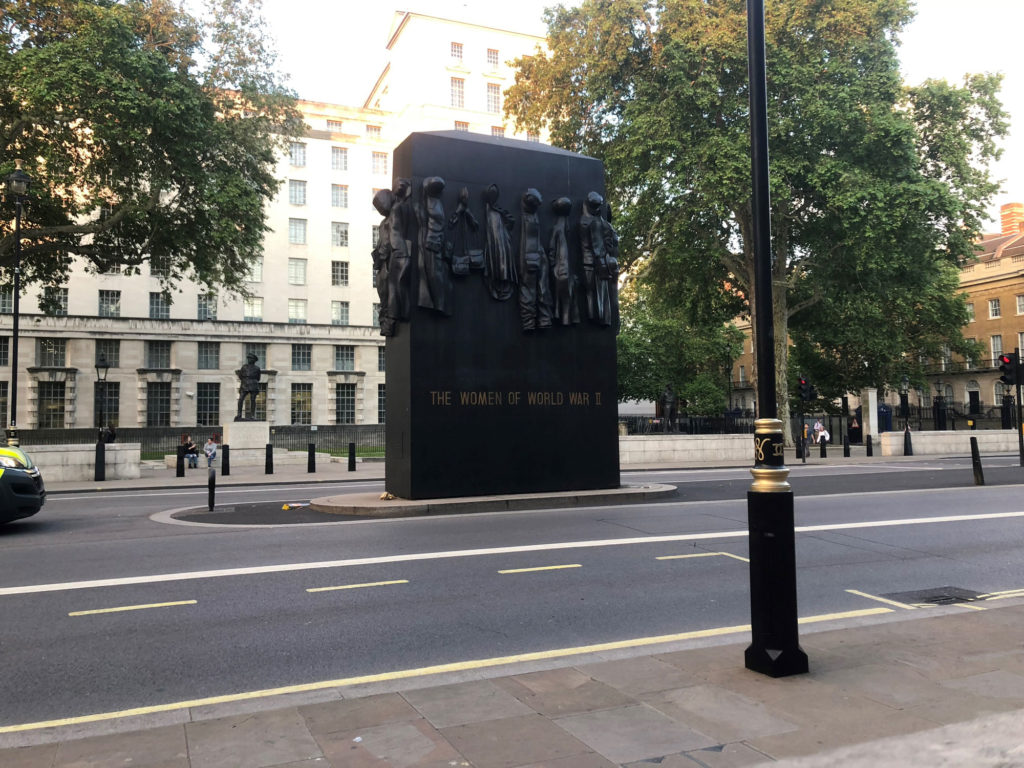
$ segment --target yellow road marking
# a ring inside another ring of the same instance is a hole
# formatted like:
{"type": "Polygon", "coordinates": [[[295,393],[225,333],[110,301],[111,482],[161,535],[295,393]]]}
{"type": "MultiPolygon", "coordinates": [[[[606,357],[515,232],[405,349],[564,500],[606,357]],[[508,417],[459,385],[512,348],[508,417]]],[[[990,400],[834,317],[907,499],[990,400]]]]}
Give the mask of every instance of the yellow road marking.
{"type": "Polygon", "coordinates": [[[912,605],[869,594],[858,590],[847,589],[846,592],[882,603],[909,610],[912,610],[919,606],[912,605]]]}
{"type": "Polygon", "coordinates": [[[564,569],[575,568],[581,567],[581,564],[567,564],[561,565],[513,569],[499,570],[498,574],[509,574],[533,572],[564,569]]]}
{"type": "Polygon", "coordinates": [[[334,586],[314,588],[308,588],[306,591],[310,593],[361,588],[401,584],[407,584],[409,580],[391,580],[389,581],[383,581],[366,583],[362,583],[334,586]]]}
{"type": "Polygon", "coordinates": [[[70,612],[68,616],[72,617],[88,615],[112,613],[157,608],[197,604],[197,600],[187,600],[183,601],[179,601],[149,604],[126,606],[70,612]]]}
{"type": "Polygon", "coordinates": [[[953,603],[952,605],[969,609],[982,611],[987,610],[986,608],[968,603],[953,603]]]}
{"type": "Polygon", "coordinates": [[[986,600],[994,600],[1016,598],[1024,597],[1024,591],[1016,591],[1011,593],[1001,594],[996,593],[992,595],[994,596],[985,597],[986,600]]]}
{"type": "MultiPolygon", "coordinates": [[[[30,731],[39,729],[83,724],[246,700],[350,686],[481,669],[517,663],[562,658],[571,656],[650,646],[681,641],[749,632],[751,625],[739,625],[574,647],[458,662],[397,671],[209,697],[117,711],[0,727],[0,734],[30,731]]],[[[873,608],[863,610],[806,617],[799,620],[800,625],[847,618],[854,618],[893,612],[887,608],[873,608]]]]}
{"type": "Polygon", "coordinates": [[[696,553],[680,555],[660,556],[655,560],[666,560],[685,559],[706,557],[719,556],[729,557],[744,562],[749,562],[749,559],[727,552],[704,552],[700,553],[696,553]]]}

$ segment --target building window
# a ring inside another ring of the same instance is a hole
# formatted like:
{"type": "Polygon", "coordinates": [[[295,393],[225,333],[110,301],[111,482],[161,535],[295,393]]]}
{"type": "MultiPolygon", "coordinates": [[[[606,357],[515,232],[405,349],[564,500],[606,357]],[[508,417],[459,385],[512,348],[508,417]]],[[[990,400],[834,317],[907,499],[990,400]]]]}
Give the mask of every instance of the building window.
{"type": "Polygon", "coordinates": [[[219,342],[204,342],[202,341],[198,343],[198,351],[197,368],[203,370],[216,370],[220,368],[219,351],[219,342]]]}
{"type": "Polygon", "coordinates": [[[306,204],[306,181],[300,180],[289,180],[289,204],[302,206],[306,204]]]}
{"type": "Polygon", "coordinates": [[[498,68],[499,62],[499,51],[496,49],[487,49],[487,63],[492,71],[498,68]]]}
{"type": "Polygon", "coordinates": [[[8,366],[10,362],[9,354],[10,340],[7,336],[0,338],[0,366],[8,366]]]}
{"type": "Polygon", "coordinates": [[[263,276],[263,255],[255,257],[250,263],[246,279],[249,282],[262,282],[263,276]]]}
{"type": "Polygon", "coordinates": [[[243,345],[243,360],[247,360],[248,355],[252,354],[256,355],[256,363],[262,370],[267,367],[267,343],[245,342],[243,345]]]}
{"type": "MultiPolygon", "coordinates": [[[[973,370],[975,367],[975,362],[973,358],[969,356],[965,356],[965,370],[973,370]]],[[[972,344],[976,342],[976,338],[970,338],[965,339],[972,344]]]]}
{"type": "Polygon", "coordinates": [[[948,370],[952,364],[952,357],[950,347],[947,345],[943,345],[942,350],[942,356],[941,369],[944,371],[948,370]]]}
{"type": "Polygon", "coordinates": [[[65,427],[65,382],[39,381],[38,386],[38,426],[42,429],[60,429],[65,427]]]}
{"type": "Polygon", "coordinates": [[[380,238],[380,225],[372,225],[371,230],[371,239],[372,247],[376,248],[379,244],[380,238]]]}
{"type": "Polygon", "coordinates": [[[66,364],[66,339],[48,339],[44,338],[37,340],[37,365],[41,367],[64,367],[66,364]]]}
{"type": "Polygon", "coordinates": [[[499,113],[501,110],[501,97],[500,86],[489,82],[487,85],[487,98],[486,96],[487,111],[493,113],[499,113]]]}
{"type": "Polygon", "coordinates": [[[311,370],[311,364],[312,344],[291,344],[291,366],[292,370],[301,371],[306,371],[311,370]]]}
{"type": "Polygon", "coordinates": [[[0,289],[0,314],[13,314],[13,289],[9,286],[4,288],[0,289]]]}
{"type": "Polygon", "coordinates": [[[343,132],[343,122],[341,121],[328,119],[326,122],[327,130],[331,132],[339,133],[343,132]]]}
{"type": "Polygon", "coordinates": [[[377,174],[388,174],[388,154],[384,152],[372,152],[372,173],[377,174]]]}
{"type": "Polygon", "coordinates": [[[117,290],[99,290],[98,311],[98,316],[102,317],[119,318],[121,309],[120,303],[121,297],[121,291],[117,290]]]}
{"type": "Polygon", "coordinates": [[[454,108],[464,108],[465,79],[452,77],[450,80],[450,106],[454,108]]]}
{"type": "Polygon", "coordinates": [[[973,303],[968,303],[966,306],[967,310],[968,322],[975,322],[975,309],[973,303]]]}
{"type": "Polygon", "coordinates": [[[102,358],[105,359],[110,368],[118,368],[120,365],[119,357],[120,345],[120,340],[114,339],[101,339],[96,341],[95,350],[97,364],[102,358]]]}
{"type": "Polygon", "coordinates": [[[263,297],[250,297],[243,300],[243,321],[248,322],[262,322],[263,308],[263,297]]]}
{"type": "Polygon", "coordinates": [[[366,133],[367,137],[372,138],[381,138],[381,126],[377,125],[366,125],[366,133]]]}
{"type": "Polygon", "coordinates": [[[346,261],[332,261],[331,270],[331,278],[333,286],[348,286],[349,282],[349,263],[346,261]]]}
{"type": "Polygon", "coordinates": [[[290,244],[306,244],[307,219],[290,218],[289,223],[288,238],[290,244]]]}
{"type": "Polygon", "coordinates": [[[201,321],[215,321],[217,318],[217,296],[214,294],[199,294],[197,297],[197,319],[201,321]]]}
{"type": "Polygon", "coordinates": [[[335,370],[340,371],[354,371],[355,367],[354,363],[355,359],[355,347],[350,345],[337,345],[334,347],[335,355],[335,370]]]}
{"type": "Polygon", "coordinates": [[[146,426],[155,427],[170,426],[171,382],[147,382],[146,414],[146,426]]]}
{"type": "Polygon", "coordinates": [[[451,42],[450,47],[450,55],[453,60],[460,62],[463,60],[463,44],[458,42],[451,42]]]}
{"type": "Polygon", "coordinates": [[[1016,311],[1018,315],[1024,314],[1024,294],[1016,296],[1016,311]]]}
{"type": "Polygon", "coordinates": [[[343,171],[348,171],[348,149],[341,147],[332,147],[331,160],[331,166],[332,170],[343,171]]]}
{"type": "Polygon", "coordinates": [[[379,372],[384,372],[386,364],[385,362],[386,358],[386,350],[384,346],[377,347],[377,367],[379,372]]]}
{"type": "Polygon", "coordinates": [[[44,286],[41,304],[41,308],[44,313],[51,316],[67,316],[68,312],[68,289],[65,287],[60,287],[44,286]]]}
{"type": "Polygon", "coordinates": [[[372,323],[373,327],[380,327],[380,311],[381,305],[378,303],[374,303],[372,310],[372,323]]]}
{"type": "Polygon", "coordinates": [[[455,121],[454,126],[454,130],[462,132],[469,132],[469,123],[464,121],[455,121]]]}
{"type": "Polygon", "coordinates": [[[993,335],[990,339],[991,356],[994,362],[1003,352],[1002,340],[1002,335],[993,335]]]}
{"type": "Polygon", "coordinates": [[[492,126],[491,133],[492,137],[496,137],[503,138],[505,134],[504,128],[499,126],[492,126]]]}
{"type": "Polygon", "coordinates": [[[170,273],[170,261],[168,257],[164,256],[154,256],[150,258],[149,268],[151,277],[163,278],[168,277],[170,273]]]}
{"type": "Polygon", "coordinates": [[[106,382],[94,382],[94,427],[100,427],[108,425],[119,426],[119,382],[106,381],[106,382]]]}
{"type": "Polygon", "coordinates": [[[288,263],[288,283],[291,285],[306,285],[306,272],[307,260],[299,258],[289,258],[288,263]]]}
{"type": "Polygon", "coordinates": [[[355,389],[356,385],[351,383],[338,383],[336,386],[336,423],[341,424],[351,424],[355,423],[355,389]]]}
{"type": "Polygon", "coordinates": [[[744,365],[740,365],[738,373],[738,382],[740,386],[745,386],[747,382],[746,369],[744,365]]]}
{"type": "Polygon", "coordinates": [[[171,348],[172,342],[165,340],[145,341],[145,353],[146,367],[153,369],[171,369],[171,348]]]}
{"type": "Polygon", "coordinates": [[[377,389],[378,393],[377,406],[378,424],[384,424],[386,419],[386,385],[380,382],[377,389]]]}
{"type": "Polygon", "coordinates": [[[197,425],[206,426],[220,426],[220,384],[215,382],[197,382],[196,387],[196,406],[197,410],[196,419],[197,425]]]}
{"type": "Polygon", "coordinates": [[[311,416],[312,410],[312,383],[292,383],[291,388],[291,424],[311,424],[312,420],[311,416]]]}
{"type": "Polygon", "coordinates": [[[997,298],[988,300],[989,318],[994,319],[1001,317],[1001,303],[999,298],[997,298]]]}
{"type": "Polygon", "coordinates": [[[332,207],[341,208],[348,208],[348,185],[332,184],[331,187],[331,201],[332,207]]]}
{"type": "Polygon", "coordinates": [[[349,325],[349,302],[343,301],[331,301],[332,319],[332,325],[340,325],[345,326],[349,325]]]}
{"type": "Polygon", "coordinates": [[[332,246],[341,247],[347,247],[349,244],[348,229],[348,223],[344,222],[332,222],[331,227],[332,246]]]}
{"type": "Polygon", "coordinates": [[[289,323],[296,324],[305,324],[307,321],[307,301],[303,299],[288,299],[288,313],[289,323]]]}
{"type": "Polygon", "coordinates": [[[304,167],[306,164],[306,144],[299,142],[292,142],[290,145],[290,150],[289,154],[290,160],[290,164],[295,167],[304,167]]]}
{"type": "Polygon", "coordinates": [[[9,404],[8,402],[9,382],[3,380],[0,384],[0,426],[7,427],[8,423],[9,404]]]}
{"type": "Polygon", "coordinates": [[[531,131],[527,131],[527,142],[538,143],[540,142],[540,137],[539,133],[531,131]]]}
{"type": "Polygon", "coordinates": [[[170,303],[169,296],[162,292],[149,292],[149,319],[169,319],[170,315],[170,303]]]}

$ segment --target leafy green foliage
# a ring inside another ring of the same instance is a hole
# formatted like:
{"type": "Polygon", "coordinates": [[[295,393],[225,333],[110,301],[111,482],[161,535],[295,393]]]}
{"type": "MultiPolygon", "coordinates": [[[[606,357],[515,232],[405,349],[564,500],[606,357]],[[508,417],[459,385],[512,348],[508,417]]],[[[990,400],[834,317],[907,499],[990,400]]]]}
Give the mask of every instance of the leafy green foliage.
{"type": "MultiPolygon", "coordinates": [[[[274,55],[265,42],[257,0],[210,0],[206,23],[192,17],[174,0],[4,0],[0,23],[0,175],[13,171],[15,158],[21,158],[33,181],[23,220],[23,281],[57,285],[65,281],[73,256],[102,271],[118,265],[130,274],[147,260],[158,264],[168,287],[183,279],[240,292],[249,262],[261,252],[265,230],[265,204],[277,192],[276,153],[286,137],[296,135],[302,126],[293,98],[273,70],[274,55]]],[[[0,267],[9,279],[14,245],[10,227],[14,202],[6,198],[0,228],[0,267]]]]}
{"type": "MultiPolygon", "coordinates": [[[[957,264],[971,257],[984,209],[996,190],[987,169],[1006,130],[996,76],[969,76],[961,87],[935,82],[908,90],[901,81],[896,49],[899,32],[912,16],[910,0],[781,0],[768,4],[766,22],[773,270],[773,316],[778,400],[783,418],[787,407],[789,339],[794,339],[805,363],[821,371],[822,391],[837,394],[868,384],[881,387],[917,370],[902,357],[933,356],[944,345],[967,350],[959,330],[965,317],[963,300],[955,297],[957,264]]],[[[579,8],[558,7],[547,12],[550,51],[519,59],[516,80],[506,99],[506,111],[520,126],[548,128],[555,144],[601,158],[606,163],[610,198],[616,206],[624,267],[644,277],[658,298],[679,307],[684,297],[700,292],[707,307],[723,309],[741,295],[756,313],[752,230],[745,1],[741,0],[585,0],[579,8]]]]}

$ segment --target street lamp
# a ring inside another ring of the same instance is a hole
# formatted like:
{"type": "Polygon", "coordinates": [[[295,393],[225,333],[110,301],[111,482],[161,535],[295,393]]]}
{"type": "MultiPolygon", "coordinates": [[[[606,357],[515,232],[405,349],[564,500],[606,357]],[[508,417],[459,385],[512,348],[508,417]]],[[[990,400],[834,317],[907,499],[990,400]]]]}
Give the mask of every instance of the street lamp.
{"type": "Polygon", "coordinates": [[[945,400],[943,396],[944,389],[942,380],[939,377],[935,382],[936,394],[934,406],[935,422],[935,428],[940,431],[946,429],[946,409],[945,400]]]}
{"type": "Polygon", "coordinates": [[[6,434],[7,444],[16,447],[19,443],[17,429],[18,360],[19,342],[21,228],[24,197],[30,188],[32,180],[30,176],[22,170],[22,159],[15,159],[16,169],[6,177],[6,190],[14,198],[15,206],[13,308],[11,367],[10,417],[6,434]]]}
{"type": "Polygon", "coordinates": [[[901,417],[903,418],[905,430],[909,429],[909,402],[910,380],[908,376],[904,375],[901,380],[900,385],[900,401],[901,417]]]}
{"type": "Polygon", "coordinates": [[[96,390],[98,433],[96,447],[94,481],[105,481],[105,441],[104,428],[106,385],[106,381],[110,366],[104,354],[100,353],[95,366],[96,372],[96,390]]]}

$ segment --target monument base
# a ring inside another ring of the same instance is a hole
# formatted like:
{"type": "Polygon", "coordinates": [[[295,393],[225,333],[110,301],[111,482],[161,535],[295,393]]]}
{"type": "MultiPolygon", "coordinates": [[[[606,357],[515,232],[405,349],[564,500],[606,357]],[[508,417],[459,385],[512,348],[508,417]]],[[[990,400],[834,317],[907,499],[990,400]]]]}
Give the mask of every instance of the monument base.
{"type": "Polygon", "coordinates": [[[265,421],[240,421],[225,423],[223,427],[222,444],[230,445],[233,459],[237,451],[255,449],[264,450],[270,439],[269,423],[265,421]]]}

